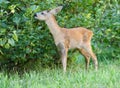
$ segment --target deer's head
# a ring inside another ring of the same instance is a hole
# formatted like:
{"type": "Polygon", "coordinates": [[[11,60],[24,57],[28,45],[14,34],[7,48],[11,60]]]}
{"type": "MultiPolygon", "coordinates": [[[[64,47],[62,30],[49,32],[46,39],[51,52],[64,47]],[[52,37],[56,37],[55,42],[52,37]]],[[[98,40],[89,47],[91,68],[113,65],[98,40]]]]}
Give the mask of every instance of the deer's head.
{"type": "Polygon", "coordinates": [[[34,17],[37,19],[42,20],[46,20],[51,17],[51,16],[56,14],[62,10],[63,6],[59,6],[59,7],[53,9],[49,11],[47,10],[40,12],[34,14],[34,17]]]}

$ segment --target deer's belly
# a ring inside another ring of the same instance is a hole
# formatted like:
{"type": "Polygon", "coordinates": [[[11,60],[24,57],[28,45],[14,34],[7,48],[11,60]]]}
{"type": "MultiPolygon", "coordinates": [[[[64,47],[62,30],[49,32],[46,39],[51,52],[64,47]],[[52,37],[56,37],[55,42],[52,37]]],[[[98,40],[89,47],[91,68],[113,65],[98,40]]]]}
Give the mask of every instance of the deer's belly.
{"type": "Polygon", "coordinates": [[[77,48],[81,48],[82,47],[81,44],[82,42],[81,41],[71,40],[70,43],[69,48],[72,49],[77,48]]]}

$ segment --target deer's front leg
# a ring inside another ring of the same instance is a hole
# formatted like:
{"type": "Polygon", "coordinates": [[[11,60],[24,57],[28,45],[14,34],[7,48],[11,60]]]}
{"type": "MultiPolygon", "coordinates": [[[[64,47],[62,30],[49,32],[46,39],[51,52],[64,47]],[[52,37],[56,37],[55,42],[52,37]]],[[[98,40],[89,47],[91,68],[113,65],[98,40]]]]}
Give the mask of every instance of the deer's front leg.
{"type": "Polygon", "coordinates": [[[66,72],[67,62],[67,53],[68,49],[64,47],[66,46],[65,45],[61,43],[60,42],[57,46],[58,48],[58,52],[59,50],[60,56],[62,58],[60,58],[62,62],[63,67],[63,71],[66,72]]]}

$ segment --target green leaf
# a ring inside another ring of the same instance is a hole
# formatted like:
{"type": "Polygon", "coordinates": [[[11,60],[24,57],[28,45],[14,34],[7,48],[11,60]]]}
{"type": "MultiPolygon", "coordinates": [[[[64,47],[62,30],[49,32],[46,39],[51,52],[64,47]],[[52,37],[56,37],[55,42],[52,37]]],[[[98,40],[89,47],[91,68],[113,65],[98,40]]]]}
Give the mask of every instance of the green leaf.
{"type": "Polygon", "coordinates": [[[9,43],[6,43],[5,46],[6,49],[9,49],[10,47],[9,43]]]}
{"type": "Polygon", "coordinates": [[[0,54],[4,55],[3,54],[3,53],[0,49],[0,54]]]}
{"type": "Polygon", "coordinates": [[[13,22],[17,24],[17,26],[20,22],[21,18],[17,17],[14,17],[13,20],[13,22]]]}
{"type": "Polygon", "coordinates": [[[3,3],[7,3],[5,4],[10,3],[8,0],[0,0],[0,4],[3,3]]]}
{"type": "Polygon", "coordinates": [[[38,7],[39,6],[33,5],[30,7],[32,11],[35,11],[38,7]]]}
{"type": "Polygon", "coordinates": [[[4,39],[0,39],[0,46],[4,46],[4,45],[6,42],[6,40],[4,39]]]}
{"type": "Polygon", "coordinates": [[[31,52],[30,48],[26,48],[26,53],[30,53],[31,52]]]}
{"type": "Polygon", "coordinates": [[[18,37],[15,30],[14,32],[13,30],[13,36],[12,36],[15,41],[18,41],[18,37]]]}
{"type": "Polygon", "coordinates": [[[8,43],[12,46],[16,45],[15,44],[14,40],[11,38],[12,39],[8,39],[8,43]]]}

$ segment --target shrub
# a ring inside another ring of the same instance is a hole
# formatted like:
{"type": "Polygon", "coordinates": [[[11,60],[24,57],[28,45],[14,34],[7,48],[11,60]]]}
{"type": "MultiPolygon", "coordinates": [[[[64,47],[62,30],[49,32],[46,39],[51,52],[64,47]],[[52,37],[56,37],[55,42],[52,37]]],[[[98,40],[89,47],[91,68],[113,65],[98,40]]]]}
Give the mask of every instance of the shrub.
{"type": "Polygon", "coordinates": [[[11,61],[16,64],[19,63],[23,63],[28,60],[33,59],[39,59],[44,63],[49,64],[54,61],[58,57],[53,39],[45,23],[34,19],[33,14],[38,11],[41,11],[47,9],[51,9],[57,6],[60,4],[64,5],[64,7],[62,11],[57,15],[57,19],[60,26],[69,28],[73,27],[82,26],[88,28],[94,32],[94,36],[92,40],[92,44],[93,48],[97,55],[99,59],[103,59],[104,60],[105,58],[112,59],[116,59],[120,58],[120,54],[119,56],[120,51],[119,46],[120,48],[120,35],[119,37],[120,31],[120,19],[119,17],[120,13],[119,9],[120,7],[119,3],[120,3],[118,0],[110,0],[112,1],[106,0],[107,1],[101,0],[83,0],[85,1],[79,0],[63,0],[65,1],[57,0],[44,0],[46,1],[41,0],[37,1],[31,0],[30,1],[26,0],[9,0],[11,1],[4,0],[0,0],[0,52],[3,58],[7,58],[3,61],[6,62],[11,61]]]}

